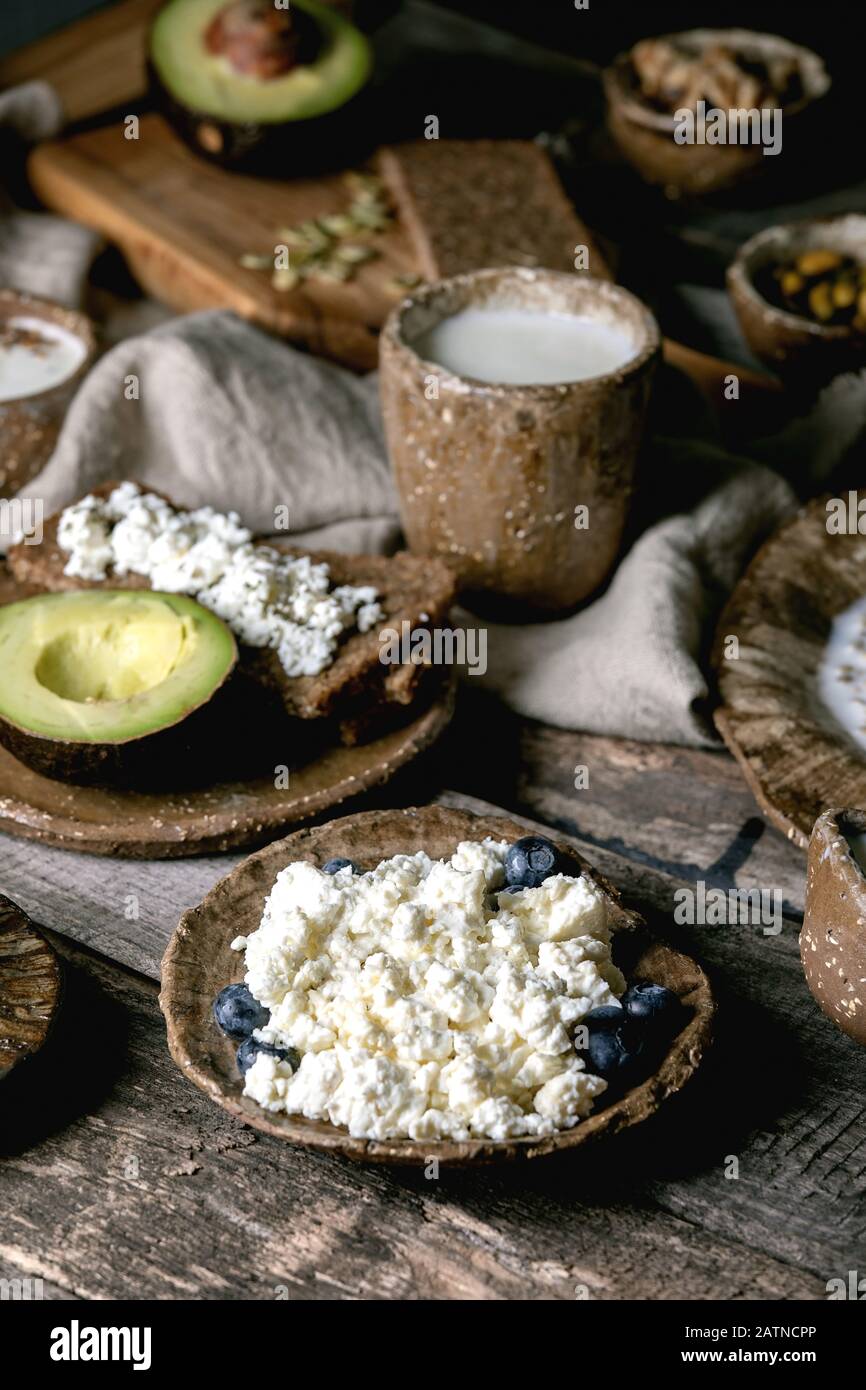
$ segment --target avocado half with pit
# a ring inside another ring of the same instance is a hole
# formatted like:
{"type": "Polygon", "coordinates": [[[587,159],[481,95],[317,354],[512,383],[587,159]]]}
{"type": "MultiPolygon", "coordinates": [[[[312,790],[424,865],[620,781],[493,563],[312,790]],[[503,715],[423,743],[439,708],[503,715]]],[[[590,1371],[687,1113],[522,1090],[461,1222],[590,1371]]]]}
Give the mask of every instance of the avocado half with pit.
{"type": "Polygon", "coordinates": [[[72,782],[111,785],[177,785],[209,768],[211,780],[218,781],[227,709],[222,695],[229,690],[238,654],[234,637],[223,621],[188,597],[161,592],[93,590],[38,595],[0,608],[0,741],[15,757],[45,775],[72,782]]]}
{"type": "Polygon", "coordinates": [[[283,176],[352,161],[365,145],[368,110],[364,97],[373,66],[369,41],[349,20],[317,0],[292,0],[283,8],[272,0],[169,0],[152,25],[149,41],[149,68],[156,101],[183,139],[196,151],[225,165],[251,161],[283,176]]]}

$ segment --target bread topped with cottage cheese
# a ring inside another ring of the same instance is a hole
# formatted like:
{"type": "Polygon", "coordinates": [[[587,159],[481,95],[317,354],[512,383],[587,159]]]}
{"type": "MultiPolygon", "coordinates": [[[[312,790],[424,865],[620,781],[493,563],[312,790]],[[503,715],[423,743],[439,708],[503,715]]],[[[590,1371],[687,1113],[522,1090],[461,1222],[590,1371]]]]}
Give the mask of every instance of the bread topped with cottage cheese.
{"type": "Polygon", "coordinates": [[[280,695],[288,715],[301,719],[336,718],[344,742],[354,742],[379,730],[382,711],[412,705],[430,673],[417,663],[382,664],[379,631],[408,623],[413,631],[445,622],[454,594],[454,575],[441,561],[402,553],[389,557],[307,551],[280,540],[256,540],[234,513],[224,514],[207,507],[185,511],[159,492],[128,482],[109,482],[46,520],[41,544],[20,543],[10,549],[7,559],[15,580],[31,589],[54,591],[91,588],[149,588],[190,594],[225,620],[240,642],[242,668],[254,679],[280,695]]]}

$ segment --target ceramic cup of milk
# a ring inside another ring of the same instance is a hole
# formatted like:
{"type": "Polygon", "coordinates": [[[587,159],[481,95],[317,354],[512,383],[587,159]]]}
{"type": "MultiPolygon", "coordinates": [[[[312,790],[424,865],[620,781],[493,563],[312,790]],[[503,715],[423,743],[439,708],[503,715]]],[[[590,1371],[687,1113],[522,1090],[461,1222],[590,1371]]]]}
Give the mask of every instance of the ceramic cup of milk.
{"type": "Polygon", "coordinates": [[[601,586],[617,557],[629,508],[653,372],[660,352],[659,328],[649,310],[624,288],[583,275],[517,268],[474,272],[420,288],[393,310],[383,330],[380,345],[380,383],[387,441],[399,491],[403,526],[412,551],[442,556],[458,574],[465,594],[495,594],[543,612],[571,609],[601,586]]]}
{"type": "Polygon", "coordinates": [[[93,325],[84,315],[53,302],[9,290],[0,290],[0,498],[19,492],[40,470],[52,453],[68,405],[97,353],[93,325]]]}

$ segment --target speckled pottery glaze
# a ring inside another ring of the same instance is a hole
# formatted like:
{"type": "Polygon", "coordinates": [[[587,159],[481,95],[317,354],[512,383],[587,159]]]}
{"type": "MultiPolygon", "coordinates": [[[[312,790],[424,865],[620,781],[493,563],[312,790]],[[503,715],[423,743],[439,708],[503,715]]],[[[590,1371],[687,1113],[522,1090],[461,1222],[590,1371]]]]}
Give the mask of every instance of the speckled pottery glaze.
{"type": "Polygon", "coordinates": [[[831,809],[822,813],[815,822],[809,846],[804,922],[800,938],[801,957],[809,989],[822,1010],[838,1027],[861,1044],[866,1045],[866,878],[849,845],[847,834],[866,834],[866,812],[854,809],[831,809]]]}
{"type": "Polygon", "coordinates": [[[674,140],[675,116],[655,109],[641,96],[629,51],[618,55],[603,75],[609,129],[623,156],[645,181],[662,186],[669,197],[706,195],[729,189],[751,179],[771,172],[800,134],[808,110],[829,91],[831,81],[819,55],[782,37],[741,29],[699,29],[657,36],[694,55],[719,42],[750,58],[769,60],[777,57],[792,58],[799,68],[804,94],[783,108],[784,144],[779,156],[765,156],[760,145],[679,143],[674,140]]]}
{"type": "Polygon", "coordinates": [[[541,611],[565,611],[590,595],[605,580],[617,556],[630,503],[654,367],[660,354],[660,334],[653,316],[640,301],[621,287],[583,275],[532,269],[492,269],[469,273],[420,288],[396,307],[385,324],[380,341],[380,380],[387,441],[398,487],[405,533],[413,551],[442,556],[458,574],[463,591],[492,593],[541,611]],[[600,376],[562,384],[521,386],[488,383],[456,375],[420,357],[410,345],[439,322],[469,306],[567,313],[597,320],[624,333],[634,343],[635,355],[618,369],[600,376]],[[575,508],[588,506],[588,527],[575,529],[575,508]]]}
{"type": "Polygon", "coordinates": [[[866,336],[849,325],[828,326],[777,307],[760,295],[754,279],[766,265],[791,259],[808,250],[825,249],[847,255],[859,262],[866,262],[866,215],[851,214],[836,218],[767,227],[742,245],[727,272],[727,287],[744,335],[754,353],[781,375],[819,386],[841,371],[861,369],[866,363],[866,336]]]}
{"type": "Polygon", "coordinates": [[[75,372],[57,385],[37,394],[0,402],[0,497],[8,497],[17,493],[41,470],[53,451],[67,409],[75,392],[92,364],[96,354],[96,340],[93,325],[85,315],[51,301],[29,296],[10,289],[1,289],[0,294],[0,327],[10,319],[25,316],[58,326],[82,341],[85,347],[85,356],[75,372]]]}

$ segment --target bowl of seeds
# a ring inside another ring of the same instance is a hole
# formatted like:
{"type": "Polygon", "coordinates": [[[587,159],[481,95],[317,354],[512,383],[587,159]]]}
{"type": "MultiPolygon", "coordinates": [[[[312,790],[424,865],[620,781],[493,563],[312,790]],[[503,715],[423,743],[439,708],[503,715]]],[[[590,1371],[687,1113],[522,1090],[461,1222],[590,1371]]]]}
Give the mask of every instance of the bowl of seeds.
{"type": "Polygon", "coordinates": [[[866,215],[851,214],[836,218],[773,226],[762,231],[742,245],[727,272],[728,289],[742,330],[753,352],[779,375],[803,385],[819,386],[839,373],[866,367],[866,215]]]}

